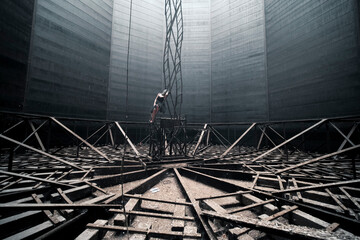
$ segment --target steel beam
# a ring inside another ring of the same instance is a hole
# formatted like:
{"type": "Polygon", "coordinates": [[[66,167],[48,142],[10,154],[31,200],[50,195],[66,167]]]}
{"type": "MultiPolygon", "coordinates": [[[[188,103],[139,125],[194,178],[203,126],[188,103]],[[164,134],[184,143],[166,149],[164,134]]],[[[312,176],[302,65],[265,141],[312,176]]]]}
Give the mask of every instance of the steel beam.
{"type": "Polygon", "coordinates": [[[125,138],[126,140],[129,144],[137,156],[140,156],[140,154],[130,139],[120,125],[116,120],[115,123],[118,128],[122,134],[125,138]]]}
{"type": "Polygon", "coordinates": [[[37,140],[42,150],[42,151],[46,151],[46,150],[42,142],[38,133],[37,132],[40,128],[44,124],[48,121],[47,120],[36,129],[35,128],[33,123],[29,120],[28,121],[28,122],[33,132],[34,133],[37,140]]]}
{"type": "Polygon", "coordinates": [[[232,148],[236,146],[243,137],[257,124],[255,123],[254,123],[238,138],[221,156],[219,157],[222,158],[228,154],[231,150],[232,148]]]}
{"type": "Polygon", "coordinates": [[[205,124],[202,131],[198,141],[193,151],[192,155],[195,156],[195,155],[200,144],[203,138],[205,132],[207,128],[207,125],[209,124],[205,124]]]}
{"type": "Polygon", "coordinates": [[[304,162],[297,164],[293,166],[288,167],[284,169],[276,171],[275,175],[276,174],[279,174],[293,169],[301,167],[305,165],[319,161],[336,155],[346,152],[356,149],[360,147],[360,144],[345,149],[328,154],[324,155],[320,157],[318,157],[314,159],[308,160],[304,162]]]}
{"type": "Polygon", "coordinates": [[[63,124],[55,118],[54,117],[50,117],[51,121],[52,120],[68,132],[81,141],[89,147],[100,155],[104,158],[110,162],[111,161],[105,154],[100,151],[95,147],[82,138],[78,135],[63,124]]]}
{"type": "Polygon", "coordinates": [[[342,150],[346,143],[347,141],[348,143],[347,139],[351,139],[350,138],[356,129],[358,125],[359,124],[355,123],[349,132],[345,139],[342,143],[338,149],[338,151],[342,150]]]}
{"type": "Polygon", "coordinates": [[[326,121],[327,121],[327,119],[323,119],[321,120],[315,124],[311,126],[303,131],[299,133],[287,140],[271,149],[255,158],[252,160],[250,161],[254,162],[260,159],[269,154],[275,150],[288,143],[300,136],[304,134],[314,128],[320,125],[326,121]]]}
{"type": "Polygon", "coordinates": [[[355,145],[350,139],[350,138],[347,137],[336,125],[331,122],[329,122],[331,126],[337,130],[340,135],[344,137],[346,141],[348,141],[352,146],[356,146],[355,145]]]}
{"type": "Polygon", "coordinates": [[[10,172],[5,171],[1,170],[0,169],[0,174],[3,174],[9,176],[15,177],[32,180],[39,182],[45,182],[54,185],[64,187],[68,187],[66,188],[72,187],[76,187],[76,186],[68,184],[62,183],[59,182],[46,179],[39,178],[27,175],[10,172]]]}
{"type": "Polygon", "coordinates": [[[51,158],[55,160],[63,163],[67,165],[71,166],[80,170],[85,171],[84,169],[78,166],[60,158],[52,155],[50,154],[35,148],[17,141],[1,134],[0,133],[0,138],[2,138],[6,140],[14,143],[21,146],[29,149],[36,152],[51,158]]]}
{"type": "Polygon", "coordinates": [[[333,183],[319,184],[309,186],[294,188],[287,189],[274,191],[271,193],[275,194],[295,192],[305,191],[317,189],[323,189],[328,188],[337,187],[355,184],[359,184],[360,183],[360,179],[357,180],[341,181],[333,183]]]}
{"type": "Polygon", "coordinates": [[[182,188],[185,192],[188,198],[192,204],[196,214],[199,220],[209,239],[214,240],[216,240],[217,239],[210,227],[205,220],[201,215],[201,208],[200,210],[199,204],[192,195],[186,186],[184,181],[177,169],[173,169],[180,184],[182,188]]]}
{"type": "MultiPolygon", "coordinates": [[[[35,134],[37,134],[37,132],[47,121],[47,120],[41,124],[38,128],[32,130],[34,131],[21,142],[24,143],[29,139],[29,138],[35,134]]],[[[19,147],[21,146],[18,146],[14,148],[14,153],[19,147]]],[[[44,145],[39,145],[43,147],[42,148],[43,151],[47,151],[46,150],[43,146],[44,145]]],[[[31,125],[33,129],[33,127],[35,126],[31,125]]],[[[41,140],[40,140],[39,144],[40,144],[41,140]]]]}

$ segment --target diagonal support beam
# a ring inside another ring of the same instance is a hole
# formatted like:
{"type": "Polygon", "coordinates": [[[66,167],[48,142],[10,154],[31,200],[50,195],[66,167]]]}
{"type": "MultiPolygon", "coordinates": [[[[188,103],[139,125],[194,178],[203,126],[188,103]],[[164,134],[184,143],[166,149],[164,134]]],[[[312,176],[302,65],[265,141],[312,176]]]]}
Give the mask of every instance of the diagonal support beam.
{"type": "Polygon", "coordinates": [[[22,120],[20,121],[9,128],[3,131],[2,134],[4,134],[8,132],[18,126],[24,122],[24,120],[22,120]]]}
{"type": "Polygon", "coordinates": [[[125,138],[133,150],[135,152],[137,156],[140,156],[140,154],[130,139],[120,125],[116,120],[115,123],[118,128],[125,138]]]}
{"type": "Polygon", "coordinates": [[[274,174],[279,174],[293,169],[298,168],[305,165],[319,161],[336,155],[346,152],[356,149],[360,147],[360,143],[359,145],[354,145],[356,146],[351,147],[338,151],[328,154],[318,157],[314,159],[308,160],[304,162],[297,164],[293,166],[291,166],[281,170],[279,170],[274,174]]]}
{"type": "Polygon", "coordinates": [[[267,127],[265,125],[264,131],[263,132],[262,130],[259,126],[259,128],[262,132],[257,146],[257,150],[259,150],[260,147],[264,136],[264,132],[265,131],[267,127]]]}
{"type": "Polygon", "coordinates": [[[341,135],[345,138],[345,140],[349,142],[352,146],[356,146],[355,145],[350,139],[350,138],[345,135],[336,125],[331,122],[329,122],[332,127],[336,129],[339,133],[341,135]]]}
{"type": "MultiPolygon", "coordinates": [[[[21,142],[24,143],[29,139],[46,123],[47,123],[47,120],[41,124],[37,129],[33,130],[34,131],[21,142]]],[[[19,147],[21,146],[18,146],[14,148],[14,153],[19,147]]],[[[45,149],[42,150],[45,151],[45,149]]]]}
{"type": "MultiPolygon", "coordinates": [[[[87,141],[100,131],[102,130],[100,129],[102,129],[107,125],[105,124],[103,125],[89,136],[85,139],[87,141]]],[[[78,146],[80,146],[84,143],[82,141],[78,146]]]]}
{"type": "Polygon", "coordinates": [[[254,162],[260,159],[269,154],[275,150],[288,143],[302,135],[314,128],[324,123],[328,119],[323,119],[321,120],[315,124],[311,126],[303,131],[299,133],[287,140],[271,149],[255,158],[252,160],[250,161],[253,162],[254,162]]]}
{"type": "Polygon", "coordinates": [[[205,124],[200,136],[196,146],[195,147],[194,151],[193,151],[192,155],[195,156],[196,153],[198,148],[199,147],[202,140],[205,132],[207,128],[207,125],[209,124],[205,124]]]}
{"type": "MultiPolygon", "coordinates": [[[[40,127],[37,129],[35,129],[34,124],[29,120],[28,122],[33,132],[34,133],[37,140],[42,150],[42,151],[46,151],[46,150],[43,144],[37,131],[38,131],[40,127]]],[[[41,123],[41,127],[45,122],[46,124],[47,120],[42,124],[41,123]]]]}
{"type": "Polygon", "coordinates": [[[245,136],[256,124],[257,123],[253,123],[238,139],[219,157],[222,158],[228,154],[231,150],[233,148],[238,144],[243,137],[245,137],[245,136]]]}
{"type": "Polygon", "coordinates": [[[345,139],[342,143],[338,149],[338,151],[342,150],[345,145],[347,141],[347,139],[351,139],[350,138],[356,129],[358,125],[359,124],[355,123],[352,128],[349,132],[345,139]]]}
{"type": "Polygon", "coordinates": [[[51,121],[52,120],[67,131],[68,132],[81,141],[89,147],[100,155],[104,158],[110,162],[110,160],[105,154],[100,151],[95,147],[82,138],[78,135],[63,124],[55,118],[54,117],[50,117],[51,121]]]}
{"type": "MultiPolygon", "coordinates": [[[[276,146],[275,142],[267,135],[265,129],[263,130],[260,126],[259,128],[268,140],[275,146],[276,146]]],[[[282,150],[278,148],[277,150],[282,154],[283,154],[283,151],[282,150]]]]}
{"type": "Polygon", "coordinates": [[[46,179],[38,178],[39,177],[34,177],[29,175],[21,174],[0,170],[0,174],[6,175],[9,176],[15,177],[32,180],[39,182],[45,182],[54,185],[62,187],[68,187],[66,188],[72,187],[76,187],[76,186],[68,184],[61,183],[59,182],[46,179]]]}
{"type": "Polygon", "coordinates": [[[44,155],[51,158],[55,160],[63,163],[67,165],[71,166],[80,170],[85,171],[84,169],[74,164],[60,158],[45,152],[30,146],[15,140],[1,134],[0,133],[0,138],[2,138],[6,140],[14,143],[21,146],[36,152],[40,154],[44,155]]]}

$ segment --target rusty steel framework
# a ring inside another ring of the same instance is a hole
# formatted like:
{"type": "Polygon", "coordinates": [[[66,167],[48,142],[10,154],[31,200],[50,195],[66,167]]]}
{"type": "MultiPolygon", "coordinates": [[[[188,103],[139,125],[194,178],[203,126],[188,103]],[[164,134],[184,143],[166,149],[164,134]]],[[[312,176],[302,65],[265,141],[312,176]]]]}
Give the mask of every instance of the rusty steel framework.
{"type": "Polygon", "coordinates": [[[181,65],[181,53],[183,37],[183,25],[182,0],[165,0],[166,35],[163,59],[163,76],[164,88],[169,90],[170,94],[165,100],[170,117],[170,118],[160,118],[160,124],[151,124],[149,129],[150,133],[149,140],[149,155],[152,159],[157,160],[170,156],[175,157],[186,157],[187,153],[187,149],[186,120],[181,116],[181,112],[183,93],[183,89],[181,65]]]}
{"type": "Polygon", "coordinates": [[[359,186],[360,144],[359,117],[283,122],[208,124],[187,124],[192,138],[187,142],[189,150],[184,158],[164,158],[154,162],[147,154],[149,137],[145,123],[122,122],[64,118],[23,114],[14,114],[1,112],[0,117],[0,238],[71,238],[86,239],[118,237],[122,238],[135,237],[139,239],[156,238],[207,239],[261,238],[265,236],[276,238],[280,236],[284,239],[353,239],[360,235],[360,190],[359,186]],[[134,140],[136,135],[130,133],[132,125],[144,129],[145,138],[141,141],[134,140]],[[124,140],[132,147],[128,152],[122,148],[124,140]],[[120,190],[120,183],[124,183],[124,191],[120,190]],[[127,125],[128,133],[122,129],[127,125]]]}
{"type": "Polygon", "coordinates": [[[181,67],[181,53],[183,37],[183,23],[182,4],[182,0],[165,0],[165,8],[166,30],[166,36],[164,49],[163,62],[163,74],[164,88],[168,89],[171,93],[167,101],[169,113],[172,118],[177,118],[181,115],[181,111],[183,92],[182,74],[181,67]]]}

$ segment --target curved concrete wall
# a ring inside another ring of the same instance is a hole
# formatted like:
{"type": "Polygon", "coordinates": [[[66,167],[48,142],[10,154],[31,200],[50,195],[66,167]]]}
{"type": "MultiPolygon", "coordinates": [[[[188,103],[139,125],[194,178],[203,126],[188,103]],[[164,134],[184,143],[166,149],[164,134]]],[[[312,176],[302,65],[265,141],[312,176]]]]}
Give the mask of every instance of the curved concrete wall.
{"type": "MultiPolygon", "coordinates": [[[[216,0],[183,0],[184,34],[182,61],[184,93],[183,111],[189,122],[219,122],[283,120],[343,116],[360,114],[360,71],[359,4],[357,0],[298,1],[294,0],[250,0],[238,1],[216,0]]],[[[0,3],[1,16],[0,23],[2,31],[0,45],[1,73],[0,110],[20,111],[53,115],[76,117],[138,121],[148,121],[150,108],[157,92],[161,90],[162,62],[165,31],[164,4],[163,0],[133,0],[132,21],[130,40],[128,78],[128,108],[126,112],[127,61],[130,0],[100,0],[58,1],[52,0],[14,1],[5,0],[0,3]]]]}

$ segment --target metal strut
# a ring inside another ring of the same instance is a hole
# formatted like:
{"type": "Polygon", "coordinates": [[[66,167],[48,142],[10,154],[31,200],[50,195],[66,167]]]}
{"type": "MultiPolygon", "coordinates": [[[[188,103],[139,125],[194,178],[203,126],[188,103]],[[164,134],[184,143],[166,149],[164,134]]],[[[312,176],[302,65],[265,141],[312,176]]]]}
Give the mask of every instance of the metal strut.
{"type": "Polygon", "coordinates": [[[163,62],[163,73],[164,87],[171,91],[167,101],[167,106],[170,114],[172,118],[180,116],[181,112],[183,86],[182,82],[181,61],[181,52],[183,37],[183,23],[182,4],[182,0],[165,0],[165,7],[166,29],[166,37],[164,49],[163,62]]]}

